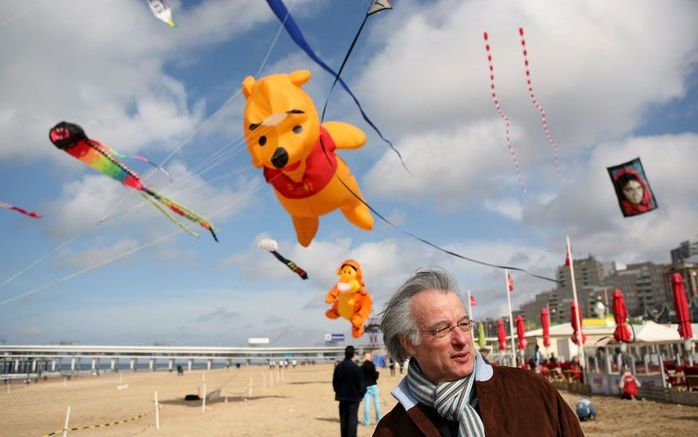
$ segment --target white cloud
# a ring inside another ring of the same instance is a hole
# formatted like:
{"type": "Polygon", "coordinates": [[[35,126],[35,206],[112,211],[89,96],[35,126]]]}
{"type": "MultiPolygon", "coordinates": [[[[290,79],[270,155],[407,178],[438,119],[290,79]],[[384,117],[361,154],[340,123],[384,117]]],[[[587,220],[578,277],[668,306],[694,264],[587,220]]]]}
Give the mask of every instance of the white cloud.
{"type": "Polygon", "coordinates": [[[91,247],[85,250],[79,251],[72,249],[66,249],[56,263],[63,267],[80,270],[104,263],[118,256],[135,249],[139,246],[139,241],[132,239],[124,239],[111,243],[107,243],[103,241],[99,241],[91,247]]]}
{"type": "Polygon", "coordinates": [[[442,202],[453,198],[454,193],[497,196],[505,182],[508,196],[518,192],[513,165],[506,151],[503,128],[490,99],[483,31],[488,30],[493,51],[498,95],[512,122],[514,141],[529,190],[534,193],[555,182],[552,152],[543,134],[538,113],[531,104],[526,89],[518,26],[525,27],[535,89],[539,101],[543,104],[562,159],[562,170],[568,180],[576,177],[575,159],[598,142],[621,137],[637,127],[649,105],[666,103],[685,94],[685,80],[698,58],[698,43],[691,23],[698,21],[698,11],[691,2],[600,2],[568,3],[552,9],[536,1],[469,2],[446,0],[425,5],[404,1],[400,6],[404,11],[380,16],[381,25],[374,28],[373,40],[386,40],[386,45],[363,69],[355,88],[384,132],[402,135],[397,144],[416,177],[406,176],[389,150],[368,173],[367,180],[374,184],[384,174],[388,182],[374,189],[382,196],[421,200],[434,192],[442,202]],[[491,175],[504,179],[498,182],[491,175]]]}
{"type": "Polygon", "coordinates": [[[698,204],[691,199],[698,199],[698,187],[695,183],[694,164],[698,159],[698,134],[682,134],[631,138],[618,142],[604,143],[593,149],[588,168],[580,178],[564,189],[553,199],[544,203],[531,203],[524,211],[524,221],[531,226],[542,226],[549,230],[566,229],[573,239],[576,252],[597,254],[604,259],[615,259],[622,262],[631,262],[649,260],[668,262],[670,249],[696,232],[696,218],[698,214],[698,204]],[[640,156],[659,205],[657,210],[638,216],[623,219],[606,167],[621,163],[640,156]]]}
{"type": "MultiPolygon", "coordinates": [[[[105,175],[89,174],[76,181],[71,181],[64,184],[61,195],[56,201],[51,202],[44,208],[47,215],[54,218],[50,231],[54,236],[63,237],[72,236],[86,230],[90,231],[100,220],[107,219],[97,226],[96,230],[101,233],[110,230],[117,230],[121,232],[136,231],[141,228],[150,233],[161,230],[165,223],[175,229],[175,225],[170,223],[155,207],[141,198],[134,190],[125,187],[105,175]]],[[[259,188],[252,181],[241,179],[236,182],[237,190],[225,186],[218,188],[206,182],[200,174],[193,173],[180,162],[175,162],[166,168],[175,182],[174,186],[164,186],[155,190],[205,216],[214,224],[224,222],[235,213],[244,210],[251,200],[251,195],[259,188]]],[[[178,216],[175,216],[191,229],[201,234],[206,231],[178,216]]],[[[163,182],[164,178],[159,175],[150,186],[157,187],[156,183],[163,182]]]]}
{"type": "MultiPolygon", "coordinates": [[[[0,56],[3,60],[0,70],[0,129],[3,133],[0,159],[43,156],[50,146],[46,138],[49,128],[59,121],[66,120],[80,124],[89,135],[111,144],[124,153],[134,152],[148,145],[171,150],[203,120],[204,102],[191,102],[183,83],[168,74],[165,67],[168,62],[193,63],[202,49],[246,33],[256,25],[277,20],[264,3],[255,0],[235,1],[212,0],[188,9],[176,8],[175,18],[180,27],[171,29],[153,17],[145,3],[139,0],[105,0],[100,2],[76,0],[69,2],[45,2],[30,13],[2,29],[4,43],[0,48],[0,56]]],[[[0,16],[8,15],[19,9],[24,2],[2,2],[0,16]]]]}
{"type": "Polygon", "coordinates": [[[438,199],[439,206],[458,206],[466,200],[479,199],[489,193],[500,194],[518,190],[518,184],[512,160],[506,149],[501,147],[503,136],[499,120],[493,119],[487,121],[475,122],[452,129],[445,129],[406,136],[399,144],[399,148],[413,175],[407,175],[392,152],[386,153],[366,174],[364,183],[369,186],[372,192],[387,197],[396,197],[401,200],[421,202],[428,199],[438,199]]]}

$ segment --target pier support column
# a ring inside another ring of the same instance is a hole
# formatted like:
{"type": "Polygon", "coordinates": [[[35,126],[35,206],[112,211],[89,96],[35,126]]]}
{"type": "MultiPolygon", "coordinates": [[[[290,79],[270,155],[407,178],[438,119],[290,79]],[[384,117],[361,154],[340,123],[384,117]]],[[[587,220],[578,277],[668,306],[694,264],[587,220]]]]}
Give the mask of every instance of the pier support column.
{"type": "Polygon", "coordinates": [[[173,371],[174,367],[174,359],[169,359],[168,362],[168,369],[171,373],[173,371]]]}
{"type": "Polygon", "coordinates": [[[155,370],[155,364],[156,360],[152,358],[150,359],[149,360],[149,369],[151,372],[155,370]]]}
{"type": "Polygon", "coordinates": [[[208,360],[207,361],[207,370],[211,370],[212,366],[212,360],[210,359],[208,360]]]}
{"type": "Polygon", "coordinates": [[[19,367],[20,363],[19,359],[15,359],[14,364],[13,374],[14,373],[19,373],[19,367]]]}
{"type": "Polygon", "coordinates": [[[189,359],[188,362],[188,371],[191,371],[192,370],[193,360],[189,359]]]}
{"type": "Polygon", "coordinates": [[[75,371],[76,363],[76,359],[75,357],[71,357],[70,366],[71,373],[75,371]]]}
{"type": "Polygon", "coordinates": [[[116,368],[117,359],[116,358],[112,358],[111,360],[110,367],[111,371],[114,372],[116,368]]]}
{"type": "Polygon", "coordinates": [[[31,373],[36,373],[37,369],[37,361],[36,359],[32,359],[31,362],[31,373]]]}
{"type": "Polygon", "coordinates": [[[97,369],[97,363],[98,359],[93,358],[92,360],[91,358],[91,369],[92,373],[95,373],[97,369]]]}
{"type": "Polygon", "coordinates": [[[51,360],[51,372],[55,372],[56,370],[56,360],[54,359],[55,360],[51,360]]]}
{"type": "Polygon", "coordinates": [[[135,372],[136,368],[136,359],[134,358],[133,357],[130,361],[130,370],[133,372],[135,372]]]}

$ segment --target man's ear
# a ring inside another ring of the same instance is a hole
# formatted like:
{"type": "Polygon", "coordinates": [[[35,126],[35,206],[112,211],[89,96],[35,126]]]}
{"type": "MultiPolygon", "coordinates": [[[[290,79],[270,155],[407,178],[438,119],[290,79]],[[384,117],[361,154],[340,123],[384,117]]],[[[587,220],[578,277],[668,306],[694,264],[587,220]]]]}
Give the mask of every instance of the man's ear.
{"type": "Polygon", "coordinates": [[[409,355],[413,357],[415,354],[415,348],[407,335],[400,337],[400,342],[402,346],[409,355]]]}

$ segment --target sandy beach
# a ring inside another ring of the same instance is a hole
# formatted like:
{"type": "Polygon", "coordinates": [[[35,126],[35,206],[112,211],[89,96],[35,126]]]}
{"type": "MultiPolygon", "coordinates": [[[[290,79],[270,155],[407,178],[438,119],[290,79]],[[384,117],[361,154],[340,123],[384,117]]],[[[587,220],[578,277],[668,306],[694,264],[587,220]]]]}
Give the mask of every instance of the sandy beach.
{"type": "MultiPolygon", "coordinates": [[[[314,365],[287,369],[279,375],[262,366],[186,372],[183,376],[166,372],[142,372],[117,375],[87,376],[69,380],[50,380],[28,385],[16,383],[2,388],[0,395],[1,424],[0,436],[42,436],[62,429],[67,407],[71,405],[70,426],[81,428],[68,434],[82,436],[295,436],[331,436],[339,434],[338,414],[331,387],[332,365],[314,365]],[[205,378],[207,392],[220,388],[221,398],[207,403],[206,410],[202,411],[202,401],[185,402],[184,395],[201,393],[205,378]],[[160,430],[155,429],[154,393],[157,389],[160,402],[160,430]],[[82,428],[106,423],[110,426],[82,428]],[[274,385],[269,384],[273,373],[274,385]]],[[[598,420],[581,424],[587,436],[692,435],[698,424],[698,408],[647,401],[622,401],[614,398],[597,396],[593,398],[598,411],[598,420]]],[[[379,382],[384,414],[396,404],[389,392],[400,380],[399,374],[391,378],[388,370],[382,368],[379,382]]],[[[359,426],[359,436],[371,436],[376,422],[369,427],[359,426]]],[[[566,400],[573,406],[579,396],[563,393],[566,400]]],[[[363,405],[358,412],[363,415],[363,405]]]]}

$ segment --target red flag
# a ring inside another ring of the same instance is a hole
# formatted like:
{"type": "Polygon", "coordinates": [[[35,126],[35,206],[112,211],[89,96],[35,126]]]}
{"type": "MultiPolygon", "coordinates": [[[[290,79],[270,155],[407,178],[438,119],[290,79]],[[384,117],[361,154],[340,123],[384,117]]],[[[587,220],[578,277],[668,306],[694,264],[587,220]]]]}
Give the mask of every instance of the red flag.
{"type": "Polygon", "coordinates": [[[570,249],[569,245],[566,245],[566,256],[565,260],[564,267],[570,267],[571,263],[570,256],[570,249]]]}
{"type": "Polygon", "coordinates": [[[514,291],[514,287],[513,280],[511,276],[512,275],[507,274],[506,280],[507,284],[507,288],[509,292],[513,292],[514,291]]]}
{"type": "Polygon", "coordinates": [[[476,301],[473,295],[470,295],[470,304],[472,307],[476,306],[476,301]]]}

